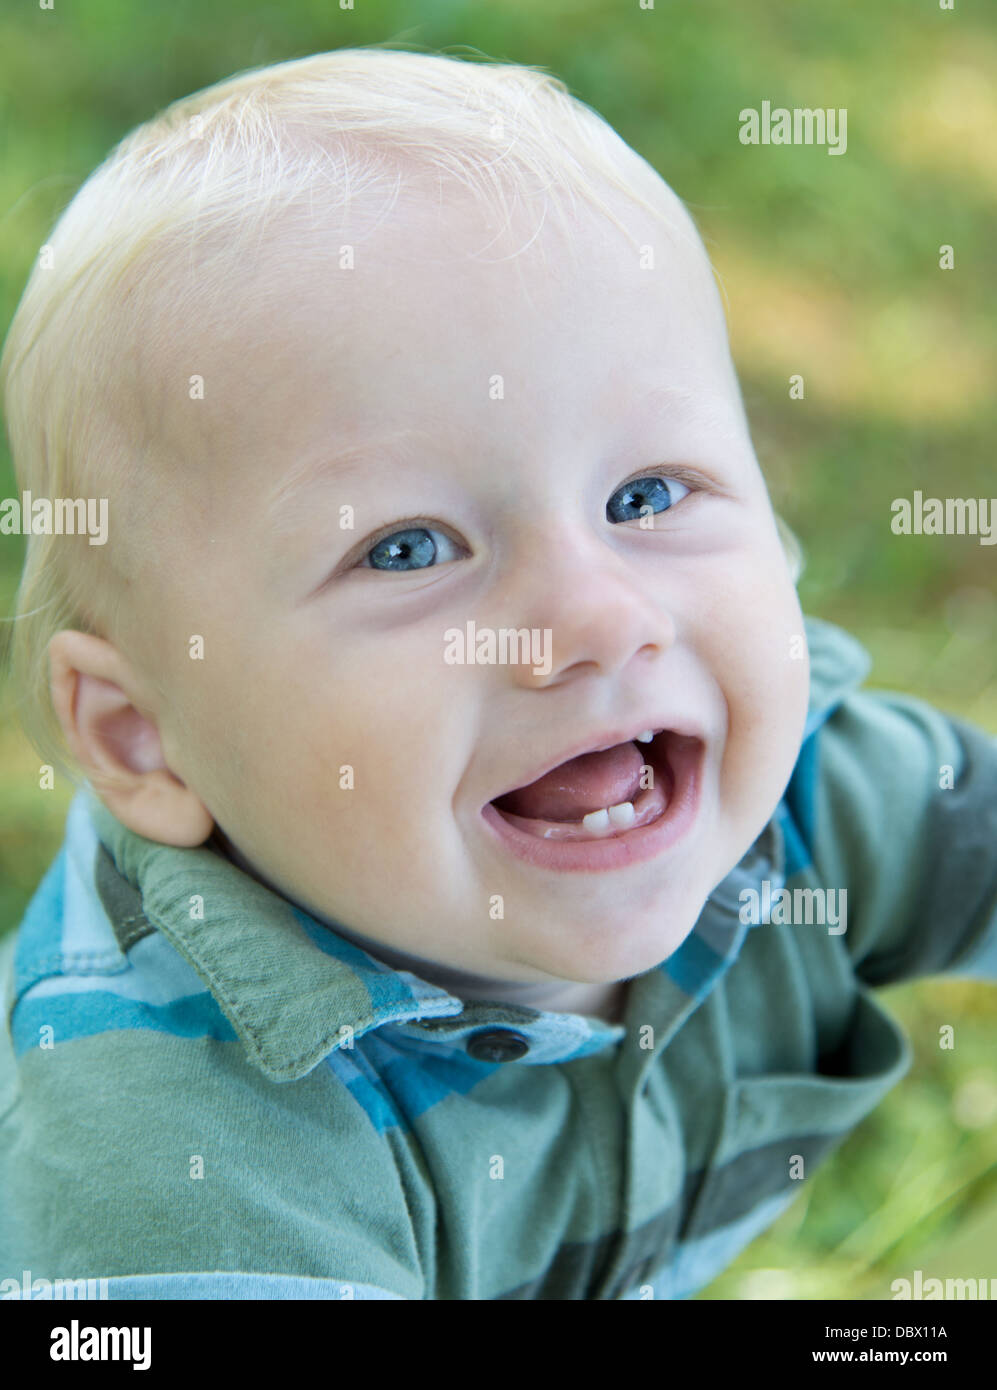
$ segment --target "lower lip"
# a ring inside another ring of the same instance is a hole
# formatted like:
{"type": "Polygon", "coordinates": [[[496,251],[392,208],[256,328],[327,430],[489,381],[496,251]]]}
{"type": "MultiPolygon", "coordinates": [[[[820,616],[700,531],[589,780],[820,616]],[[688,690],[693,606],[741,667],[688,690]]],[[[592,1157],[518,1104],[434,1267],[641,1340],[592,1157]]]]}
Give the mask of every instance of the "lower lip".
{"type": "Polygon", "coordinates": [[[704,746],[691,738],[669,748],[669,761],[674,779],[672,798],[663,815],[649,825],[614,836],[588,841],[563,841],[539,839],[513,826],[490,803],[482,809],[482,817],[500,842],[515,856],[537,867],[562,872],[596,873],[623,868],[649,860],[671,847],[685,835],[694,822],[699,808],[701,769],[705,754],[704,746]]]}

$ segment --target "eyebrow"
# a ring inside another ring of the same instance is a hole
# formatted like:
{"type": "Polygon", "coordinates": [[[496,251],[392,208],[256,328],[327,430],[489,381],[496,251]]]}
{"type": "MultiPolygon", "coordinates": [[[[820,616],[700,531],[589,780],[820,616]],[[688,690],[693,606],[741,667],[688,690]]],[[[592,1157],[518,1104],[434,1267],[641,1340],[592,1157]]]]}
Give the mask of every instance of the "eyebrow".
{"type": "MultiPolygon", "coordinates": [[[[400,442],[420,439],[430,445],[434,438],[429,431],[413,427],[379,433],[336,452],[308,455],[292,463],[265,503],[268,524],[278,533],[291,528],[295,513],[308,504],[308,492],[316,483],[334,480],[364,480],[383,458],[385,450],[393,454],[400,442]]],[[[642,395],[628,398],[620,408],[627,411],[682,406],[685,420],[693,426],[703,424],[730,437],[734,436],[733,419],[727,398],[692,388],[656,385],[642,395]]]]}
{"type": "Polygon", "coordinates": [[[682,406],[684,420],[693,425],[705,424],[714,429],[719,428],[730,437],[735,436],[740,422],[736,404],[725,395],[693,388],[657,385],[651,388],[646,394],[626,399],[624,409],[643,409],[682,406]]]}
{"type": "Polygon", "coordinates": [[[340,480],[347,481],[367,478],[372,467],[376,467],[383,450],[391,450],[403,440],[421,438],[427,442],[432,438],[427,431],[416,428],[405,428],[369,436],[359,443],[331,453],[307,455],[291,464],[265,502],[268,523],[278,531],[290,526],[296,507],[306,506],[308,491],[320,481],[340,480]]]}

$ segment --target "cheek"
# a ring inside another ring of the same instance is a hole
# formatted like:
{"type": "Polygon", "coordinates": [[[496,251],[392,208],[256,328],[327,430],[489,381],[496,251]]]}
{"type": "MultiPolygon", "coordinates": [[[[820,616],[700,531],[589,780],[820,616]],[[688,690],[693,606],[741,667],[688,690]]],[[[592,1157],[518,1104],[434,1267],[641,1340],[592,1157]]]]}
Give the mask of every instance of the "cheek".
{"type": "Polygon", "coordinates": [[[717,614],[709,659],[726,708],[727,730],[721,773],[729,810],[752,809],[777,800],[788,779],[798,753],[808,705],[809,666],[803,617],[794,585],[776,569],[778,558],[767,554],[766,559],[745,568],[738,582],[728,587],[726,611],[717,614]]]}
{"type": "Polygon", "coordinates": [[[393,670],[366,673],[356,682],[351,670],[313,672],[306,689],[283,687],[270,693],[277,714],[259,719],[257,752],[250,773],[254,785],[272,808],[270,814],[289,818],[288,824],[304,822],[318,835],[353,847],[378,843],[383,854],[424,852],[420,838],[421,806],[428,816],[446,748],[412,681],[402,683],[393,670]]]}
{"type": "Polygon", "coordinates": [[[707,612],[701,616],[700,635],[705,647],[704,656],[730,706],[752,708],[759,717],[772,705],[792,707],[799,698],[799,686],[807,687],[808,671],[804,623],[795,588],[787,576],[777,570],[778,558],[767,552],[746,556],[742,564],[732,568],[712,594],[707,612]]]}
{"type": "Polygon", "coordinates": [[[794,591],[789,595],[774,592],[763,597],[755,613],[746,619],[732,646],[737,655],[728,665],[727,695],[732,724],[752,733],[767,744],[772,754],[798,744],[808,702],[809,684],[809,664],[803,621],[794,591]]]}

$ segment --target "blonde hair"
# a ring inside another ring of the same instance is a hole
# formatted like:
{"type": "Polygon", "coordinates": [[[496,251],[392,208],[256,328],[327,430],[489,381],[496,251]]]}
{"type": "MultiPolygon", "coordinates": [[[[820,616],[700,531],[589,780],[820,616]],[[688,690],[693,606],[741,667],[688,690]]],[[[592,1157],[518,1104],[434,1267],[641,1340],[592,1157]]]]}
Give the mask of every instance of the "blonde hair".
{"type": "MultiPolygon", "coordinates": [[[[706,256],[691,218],[669,186],[591,108],[570,95],[563,81],[538,68],[371,46],[330,52],[243,72],[174,103],[126,136],[84,183],[60,217],[28,281],[0,357],[0,380],[18,488],[49,498],[121,496],[132,519],[141,516],[140,530],[154,520],[155,507],[134,481],[143,465],[152,473],[163,443],[143,406],[142,347],[162,327],[164,305],[176,322],[225,303],[225,270],[238,265],[276,215],[312,213],[313,200],[347,213],[357,196],[384,189],[395,200],[402,168],[457,181],[508,219],[507,187],[518,196],[545,195],[541,219],[583,199],[637,244],[599,192],[615,187],[652,214],[672,236],[706,256]],[[177,288],[184,254],[207,240],[214,249],[213,274],[177,288]]],[[[66,627],[107,636],[114,624],[138,552],[124,559],[115,546],[89,548],[84,537],[29,535],[8,650],[16,712],[31,742],[44,759],[77,781],[49,690],[47,647],[53,635],[66,627]]]]}

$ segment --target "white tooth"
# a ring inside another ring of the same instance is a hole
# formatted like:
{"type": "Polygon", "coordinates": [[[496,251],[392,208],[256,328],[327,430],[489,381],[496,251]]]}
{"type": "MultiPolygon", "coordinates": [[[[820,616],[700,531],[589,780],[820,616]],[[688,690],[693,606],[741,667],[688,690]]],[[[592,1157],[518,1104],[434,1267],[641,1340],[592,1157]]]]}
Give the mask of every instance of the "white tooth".
{"type": "Polygon", "coordinates": [[[636,741],[644,743],[652,742],[654,736],[653,731],[649,730],[635,736],[636,741]]]}
{"type": "Polygon", "coordinates": [[[636,812],[632,802],[624,802],[610,807],[607,812],[609,820],[615,828],[627,828],[632,825],[636,818],[636,812]]]}
{"type": "Polygon", "coordinates": [[[598,834],[603,833],[610,828],[609,810],[601,809],[588,814],[582,819],[582,825],[589,833],[598,834]]]}

